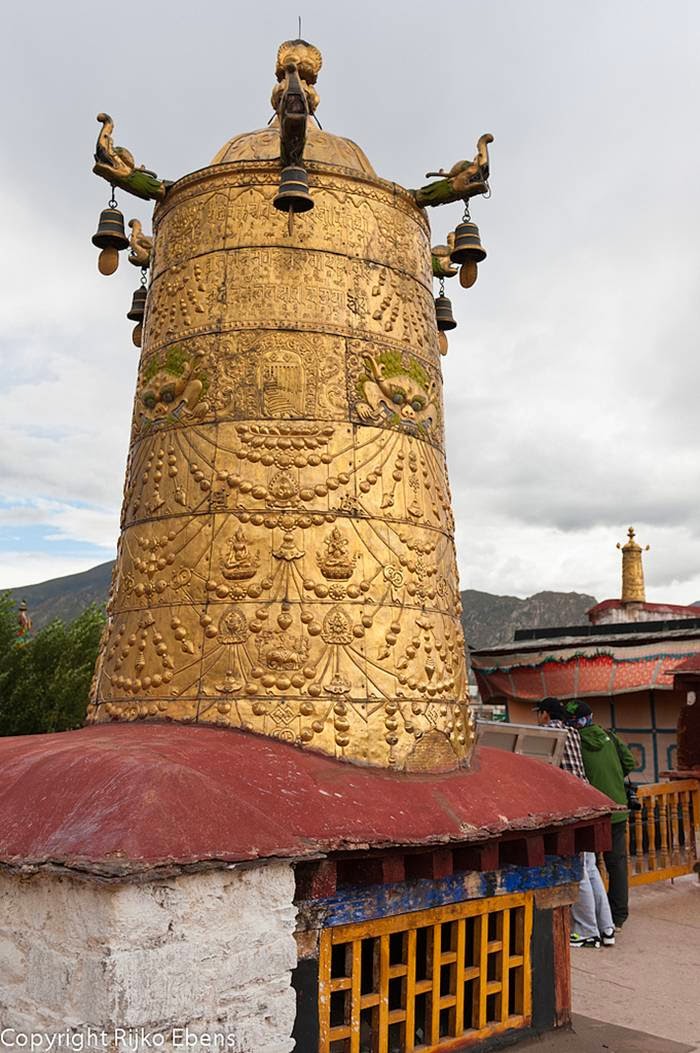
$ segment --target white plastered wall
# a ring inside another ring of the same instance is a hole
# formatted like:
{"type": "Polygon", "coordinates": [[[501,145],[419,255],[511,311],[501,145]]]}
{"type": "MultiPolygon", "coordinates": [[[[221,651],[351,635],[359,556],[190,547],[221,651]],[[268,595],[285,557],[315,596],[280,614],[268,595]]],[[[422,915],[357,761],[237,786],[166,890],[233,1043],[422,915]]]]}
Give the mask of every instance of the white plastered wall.
{"type": "MultiPolygon", "coordinates": [[[[132,1029],[128,1039],[138,1042],[138,1029],[164,1035],[163,1049],[177,1048],[178,1029],[217,1036],[227,1053],[288,1053],[294,1048],[291,1036],[295,1014],[295,993],[291,986],[291,971],[296,964],[294,889],[294,875],[290,864],[278,863],[253,867],[210,871],[142,884],[99,885],[62,876],[0,874],[0,1027],[18,1032],[105,1029],[109,1035],[115,1028],[132,1029]]],[[[205,1048],[198,1042],[192,1053],[205,1048]]]]}

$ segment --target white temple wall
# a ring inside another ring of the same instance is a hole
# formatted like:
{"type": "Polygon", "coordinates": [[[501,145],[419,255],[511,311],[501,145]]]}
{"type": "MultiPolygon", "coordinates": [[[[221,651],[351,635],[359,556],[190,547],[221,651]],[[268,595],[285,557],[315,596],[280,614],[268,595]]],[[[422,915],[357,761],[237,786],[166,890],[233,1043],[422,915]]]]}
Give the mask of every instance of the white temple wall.
{"type": "Polygon", "coordinates": [[[696,609],[690,608],[686,611],[669,609],[664,609],[664,605],[653,605],[653,609],[649,609],[649,605],[631,602],[604,610],[589,620],[596,625],[651,622],[662,620],[683,620],[697,617],[696,609]]]}
{"type": "MultiPolygon", "coordinates": [[[[102,886],[48,874],[24,878],[0,873],[0,1033],[3,1049],[12,1049],[10,1030],[18,1033],[103,1030],[113,1039],[117,1028],[125,1029],[123,1048],[147,1047],[137,1030],[162,1035],[153,1048],[186,1049],[186,1034],[219,1036],[212,1041],[190,1042],[189,1053],[218,1048],[234,1053],[288,1053],[294,1048],[291,1036],[295,1013],[295,993],[291,986],[291,970],[296,966],[294,876],[290,864],[276,863],[263,866],[212,871],[144,884],[102,886]]],[[[99,1038],[89,1048],[101,1048],[99,1038]]]]}

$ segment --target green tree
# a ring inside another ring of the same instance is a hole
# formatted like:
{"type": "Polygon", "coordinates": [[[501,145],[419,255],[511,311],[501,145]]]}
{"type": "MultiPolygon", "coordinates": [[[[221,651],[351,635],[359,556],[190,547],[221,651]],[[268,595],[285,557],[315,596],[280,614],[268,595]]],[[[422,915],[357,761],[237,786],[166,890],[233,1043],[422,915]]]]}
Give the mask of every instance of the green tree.
{"type": "Polygon", "coordinates": [[[11,595],[0,595],[0,735],[14,735],[61,731],[80,727],[84,721],[90,685],[105,619],[103,610],[93,605],[70,624],[55,620],[23,643],[17,643],[17,617],[11,595]]]}

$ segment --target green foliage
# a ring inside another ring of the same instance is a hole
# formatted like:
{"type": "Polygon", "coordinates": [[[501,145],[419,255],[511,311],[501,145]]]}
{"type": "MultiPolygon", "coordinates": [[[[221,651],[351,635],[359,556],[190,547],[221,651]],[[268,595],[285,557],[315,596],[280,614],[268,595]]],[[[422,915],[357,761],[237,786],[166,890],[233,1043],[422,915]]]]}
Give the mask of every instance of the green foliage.
{"type": "MultiPolygon", "coordinates": [[[[160,371],[175,377],[183,377],[187,372],[190,366],[190,360],[186,350],[179,345],[173,345],[165,352],[150,359],[143,369],[142,377],[143,383],[149,383],[160,371]]],[[[209,377],[204,373],[193,373],[194,377],[202,382],[203,394],[207,392],[210,382],[209,377]]]]}
{"type": "Polygon", "coordinates": [[[409,356],[405,360],[401,352],[394,350],[385,350],[378,357],[378,361],[383,365],[385,377],[389,378],[402,375],[409,375],[419,386],[425,390],[429,387],[430,379],[427,373],[417,360],[409,356]]]}
{"type": "MultiPolygon", "coordinates": [[[[378,355],[377,360],[383,368],[383,374],[385,378],[389,379],[403,375],[409,376],[423,391],[427,392],[430,386],[430,376],[417,360],[409,356],[405,360],[401,352],[394,350],[387,350],[378,355]]],[[[359,378],[356,384],[356,390],[360,396],[364,398],[365,383],[372,378],[369,372],[369,366],[366,365],[367,373],[359,378]]]]}
{"type": "Polygon", "coordinates": [[[104,613],[96,606],[91,606],[69,625],[57,619],[22,643],[17,642],[17,614],[10,594],[1,594],[0,599],[0,735],[14,735],[61,731],[80,727],[84,721],[90,685],[105,619],[104,613]]]}
{"type": "Polygon", "coordinates": [[[164,368],[168,373],[178,376],[182,376],[185,372],[189,361],[187,353],[184,348],[177,345],[175,346],[169,347],[165,355],[164,368]]]}
{"type": "Polygon", "coordinates": [[[143,380],[148,383],[159,371],[164,371],[171,375],[181,377],[184,373],[189,360],[186,352],[180,345],[173,345],[165,352],[150,359],[143,370],[143,380]]]}

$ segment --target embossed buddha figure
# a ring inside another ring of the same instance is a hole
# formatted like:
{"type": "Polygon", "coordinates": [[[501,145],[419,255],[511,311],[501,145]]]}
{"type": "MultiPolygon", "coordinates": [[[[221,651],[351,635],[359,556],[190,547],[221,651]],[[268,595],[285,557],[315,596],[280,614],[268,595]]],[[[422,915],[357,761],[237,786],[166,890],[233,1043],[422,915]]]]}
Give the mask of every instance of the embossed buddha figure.
{"type": "MultiPolygon", "coordinates": [[[[410,192],[378,177],[358,146],[316,127],[309,119],[304,155],[314,207],[289,224],[272,205],[280,180],[280,131],[275,125],[230,139],[210,164],[174,182],[155,207],[153,253],[117,560],[107,627],[95,678],[89,720],[162,720],[214,723],[276,738],[344,760],[409,771],[446,770],[468,762],[472,746],[450,496],[444,454],[442,381],[434,304],[428,219],[410,192]]],[[[277,62],[278,88],[291,61],[301,76],[313,113],[321,54],[303,41],[283,44],[277,62]]]]}

